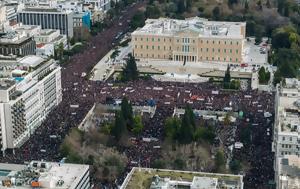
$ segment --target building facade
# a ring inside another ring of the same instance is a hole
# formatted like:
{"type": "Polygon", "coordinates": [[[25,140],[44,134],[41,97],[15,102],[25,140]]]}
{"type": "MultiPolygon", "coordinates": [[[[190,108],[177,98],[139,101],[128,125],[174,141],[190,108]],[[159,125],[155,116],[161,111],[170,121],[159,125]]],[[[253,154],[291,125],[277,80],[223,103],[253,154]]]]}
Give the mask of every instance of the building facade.
{"type": "Polygon", "coordinates": [[[61,68],[57,66],[55,61],[51,59],[47,61],[37,56],[27,56],[18,61],[18,66],[11,71],[11,79],[4,79],[0,81],[0,112],[1,138],[2,150],[18,148],[22,145],[41,124],[51,110],[60,103],[62,99],[61,80],[61,68]]]}
{"type": "Polygon", "coordinates": [[[36,50],[36,44],[33,38],[34,37],[23,35],[25,34],[20,34],[13,32],[9,32],[1,36],[0,37],[0,54],[5,56],[10,55],[24,56],[29,55],[34,55],[36,50]]]}
{"type": "Polygon", "coordinates": [[[275,158],[274,165],[276,186],[279,189],[291,188],[292,189],[300,183],[300,175],[295,174],[295,167],[288,162],[298,162],[298,172],[300,165],[300,102],[300,80],[287,78],[285,82],[277,86],[276,96],[275,101],[275,119],[273,141],[273,150],[275,153],[275,158]],[[293,181],[296,181],[296,183],[292,184],[293,181]]]}
{"type": "Polygon", "coordinates": [[[17,13],[17,22],[21,22],[25,25],[41,25],[42,29],[55,29],[60,30],[60,33],[63,34],[67,35],[67,37],[72,38],[73,36],[73,12],[69,11],[59,11],[58,9],[52,8],[26,8],[17,13]]]}
{"type": "Polygon", "coordinates": [[[94,9],[97,10],[106,11],[110,9],[111,7],[111,0],[85,0],[84,2],[85,4],[89,4],[93,5],[94,9]]]}
{"type": "Polygon", "coordinates": [[[145,26],[133,32],[132,35],[133,48],[134,56],[139,59],[158,59],[178,61],[197,62],[205,61],[208,62],[212,61],[219,62],[230,62],[241,63],[246,31],[246,23],[242,22],[218,22],[210,21],[196,17],[184,20],[178,20],[162,18],[158,19],[148,19],[145,26]]]}

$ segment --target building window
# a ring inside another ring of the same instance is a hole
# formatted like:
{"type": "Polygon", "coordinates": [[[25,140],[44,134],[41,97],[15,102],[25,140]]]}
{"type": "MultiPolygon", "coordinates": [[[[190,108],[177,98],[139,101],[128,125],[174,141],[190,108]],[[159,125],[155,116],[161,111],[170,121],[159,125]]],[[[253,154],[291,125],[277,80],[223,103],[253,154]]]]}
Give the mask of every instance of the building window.
{"type": "Polygon", "coordinates": [[[141,54],[141,57],[143,57],[143,54],[141,54]]]}
{"type": "Polygon", "coordinates": [[[137,41],[137,38],[135,38],[135,41],[137,41]]]}
{"type": "Polygon", "coordinates": [[[158,46],[158,50],[160,50],[160,46],[158,46]]]}
{"type": "Polygon", "coordinates": [[[146,49],[148,49],[148,45],[147,44],[146,49]]]}
{"type": "Polygon", "coordinates": [[[179,39],[177,39],[177,43],[179,43],[179,39]]]}
{"type": "Polygon", "coordinates": [[[232,46],[232,41],[230,43],[232,46]]]}
{"type": "Polygon", "coordinates": [[[171,39],[168,40],[171,42],[171,39]]]}
{"type": "Polygon", "coordinates": [[[166,50],[166,47],[164,45],[164,50],[166,50]]]}
{"type": "Polygon", "coordinates": [[[209,43],[208,39],[207,41],[207,45],[209,43]]]}
{"type": "Polygon", "coordinates": [[[207,52],[210,50],[207,48],[206,51],[207,52]]]}
{"type": "Polygon", "coordinates": [[[152,50],[154,50],[154,46],[152,46],[152,50]]]}
{"type": "Polygon", "coordinates": [[[219,54],[220,53],[220,49],[218,49],[219,54]]]}
{"type": "Polygon", "coordinates": [[[224,42],[225,46],[227,42],[225,40],[224,42]]]}
{"type": "Polygon", "coordinates": [[[226,49],[224,49],[224,53],[226,53],[226,49]]]}
{"type": "Polygon", "coordinates": [[[154,54],[152,54],[152,58],[154,58],[154,54]]]}
{"type": "Polygon", "coordinates": [[[285,141],[285,137],[283,135],[282,140],[285,141]]]}
{"type": "Polygon", "coordinates": [[[143,38],[141,38],[141,41],[143,41],[143,38]]]}
{"type": "Polygon", "coordinates": [[[230,53],[232,53],[232,49],[230,49],[230,53]]]}
{"type": "Polygon", "coordinates": [[[290,141],[292,141],[292,137],[290,137],[290,141]]]}
{"type": "Polygon", "coordinates": [[[218,41],[218,45],[219,44],[222,42],[218,41]]]}
{"type": "Polygon", "coordinates": [[[158,42],[160,42],[160,38],[158,38],[158,42]]]}
{"type": "Polygon", "coordinates": [[[135,45],[136,50],[137,49],[137,45],[135,45]]]}
{"type": "Polygon", "coordinates": [[[152,38],[152,42],[154,42],[154,38],[152,38]]]}
{"type": "Polygon", "coordinates": [[[170,45],[169,50],[171,50],[171,46],[170,45]]]}
{"type": "Polygon", "coordinates": [[[284,144],[282,144],[282,148],[284,148],[284,144]]]}
{"type": "Polygon", "coordinates": [[[226,58],[224,58],[224,61],[226,61],[226,58]]]}
{"type": "Polygon", "coordinates": [[[201,40],[201,45],[203,42],[203,40],[201,40]]]}
{"type": "Polygon", "coordinates": [[[193,43],[195,43],[195,40],[193,40],[193,43]]]}
{"type": "Polygon", "coordinates": [[[236,62],[238,62],[238,58],[236,58],[236,62]]]}
{"type": "Polygon", "coordinates": [[[148,39],[147,37],[146,41],[150,40],[148,39]]]}
{"type": "Polygon", "coordinates": [[[237,45],[239,45],[239,42],[236,42],[237,45]]]}
{"type": "Polygon", "coordinates": [[[216,41],[211,42],[214,44],[215,42],[216,41]]]}
{"type": "Polygon", "coordinates": [[[213,47],[212,52],[214,52],[214,48],[213,47]]]}
{"type": "Polygon", "coordinates": [[[232,58],[230,58],[230,63],[232,60],[232,58]]]}
{"type": "Polygon", "coordinates": [[[200,50],[202,53],[202,48],[200,50]]]}
{"type": "Polygon", "coordinates": [[[141,49],[143,49],[143,45],[141,45],[141,49]]]}
{"type": "Polygon", "coordinates": [[[206,60],[208,60],[208,57],[206,57],[206,60]]]}
{"type": "Polygon", "coordinates": [[[212,57],[212,60],[214,60],[214,57],[212,57]]]}
{"type": "Polygon", "coordinates": [[[238,54],[238,50],[236,50],[236,54],[238,54]]]}
{"type": "Polygon", "coordinates": [[[164,37],[164,43],[166,41],[164,37]]]}

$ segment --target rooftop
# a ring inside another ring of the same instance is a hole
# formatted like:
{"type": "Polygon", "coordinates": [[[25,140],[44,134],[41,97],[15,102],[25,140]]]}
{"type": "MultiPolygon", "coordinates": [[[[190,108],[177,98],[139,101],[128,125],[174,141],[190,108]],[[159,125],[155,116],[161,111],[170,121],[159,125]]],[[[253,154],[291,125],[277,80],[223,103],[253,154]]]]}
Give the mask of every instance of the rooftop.
{"type": "Polygon", "coordinates": [[[19,63],[25,66],[28,66],[33,68],[39,65],[43,62],[44,62],[44,59],[38,56],[32,55],[28,56],[27,56],[23,58],[19,61],[19,63]]]}
{"type": "Polygon", "coordinates": [[[41,188],[48,188],[63,189],[74,188],[80,181],[85,174],[89,169],[89,165],[73,164],[68,164],[62,163],[64,164],[49,162],[32,161],[29,165],[2,164],[0,164],[0,170],[5,170],[0,178],[2,182],[2,186],[6,186],[8,188],[19,188],[21,189],[32,188],[33,185],[37,185],[41,188]]]}
{"type": "Polygon", "coordinates": [[[8,89],[16,83],[15,80],[11,79],[0,79],[0,90],[7,90],[8,89]]]}
{"type": "Polygon", "coordinates": [[[167,189],[172,189],[176,186],[180,186],[185,187],[199,189],[205,188],[206,189],[228,187],[232,187],[238,189],[243,189],[243,176],[241,175],[220,174],[214,173],[192,172],[186,171],[166,170],[160,169],[156,169],[140,168],[135,167],[131,171],[127,176],[120,189],[134,189],[138,188],[149,189],[154,189],[163,188],[162,185],[167,189]]]}
{"type": "Polygon", "coordinates": [[[133,34],[141,34],[146,35],[144,34],[155,35],[173,35],[183,31],[189,31],[198,34],[199,37],[220,37],[224,38],[224,37],[241,39],[245,37],[241,34],[241,27],[246,26],[246,22],[230,22],[208,21],[207,19],[196,17],[190,18],[183,20],[171,19],[167,18],[151,19],[147,19],[145,26],[133,32],[133,34]]]}

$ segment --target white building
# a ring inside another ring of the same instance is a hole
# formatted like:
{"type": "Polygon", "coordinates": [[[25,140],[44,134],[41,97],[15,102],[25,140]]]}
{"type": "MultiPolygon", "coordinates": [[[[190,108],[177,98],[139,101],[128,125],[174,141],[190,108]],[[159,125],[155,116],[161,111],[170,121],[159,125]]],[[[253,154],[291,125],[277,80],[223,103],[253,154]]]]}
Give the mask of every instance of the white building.
{"type": "Polygon", "coordinates": [[[26,56],[18,61],[18,66],[11,70],[11,76],[12,77],[0,80],[0,121],[1,129],[0,134],[1,138],[2,152],[9,148],[12,149],[20,147],[41,124],[51,110],[60,103],[62,99],[61,78],[61,69],[54,60],[45,60],[36,56],[26,56]]]}
{"type": "Polygon", "coordinates": [[[1,172],[0,180],[2,181],[0,187],[1,188],[27,189],[36,188],[59,189],[91,189],[90,180],[89,165],[75,164],[62,163],[50,162],[36,161],[32,161],[29,165],[9,164],[0,163],[0,169],[5,171],[1,172]]]}
{"type": "MultiPolygon", "coordinates": [[[[282,167],[282,162],[291,157],[300,161],[300,82],[296,79],[285,79],[285,84],[277,85],[277,90],[275,102],[276,103],[275,108],[276,108],[275,113],[274,135],[273,142],[273,150],[275,153],[275,160],[274,164],[276,184],[278,189],[292,189],[292,187],[285,187],[285,185],[280,186],[284,179],[289,179],[289,177],[280,177],[285,174],[282,167]]],[[[291,181],[284,181],[288,183],[291,181]]],[[[300,176],[298,171],[298,177],[300,176]]]]}
{"type": "Polygon", "coordinates": [[[276,178],[275,178],[277,182],[277,189],[299,189],[300,185],[300,159],[298,156],[294,155],[287,155],[283,158],[279,158],[277,163],[278,171],[281,174],[278,174],[276,178]]]}
{"type": "Polygon", "coordinates": [[[84,2],[85,4],[89,4],[93,5],[93,6],[95,10],[99,10],[106,11],[110,9],[111,1],[112,0],[85,0],[84,2]]]}

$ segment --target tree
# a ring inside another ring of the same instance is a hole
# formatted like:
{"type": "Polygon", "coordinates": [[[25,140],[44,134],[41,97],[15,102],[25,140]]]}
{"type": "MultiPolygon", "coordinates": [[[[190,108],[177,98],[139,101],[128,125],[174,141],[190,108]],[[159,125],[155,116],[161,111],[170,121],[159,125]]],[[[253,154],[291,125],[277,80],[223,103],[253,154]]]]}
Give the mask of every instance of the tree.
{"type": "Polygon", "coordinates": [[[231,77],[230,72],[230,68],[228,64],[227,69],[225,73],[224,79],[223,80],[223,84],[224,88],[228,89],[230,86],[231,77]]]}
{"type": "Polygon", "coordinates": [[[156,6],[152,5],[148,5],[146,8],[146,10],[145,14],[147,18],[151,18],[155,19],[159,18],[161,14],[159,8],[156,6]]]}
{"type": "Polygon", "coordinates": [[[284,49],[278,49],[275,53],[273,65],[277,66],[278,67],[278,71],[276,76],[279,76],[287,78],[291,78],[298,77],[299,75],[300,62],[300,58],[299,54],[296,50],[283,48],[284,49]]]}
{"type": "Polygon", "coordinates": [[[183,170],[186,166],[186,162],[180,158],[176,158],[173,163],[173,169],[179,170],[183,170]]]}
{"type": "Polygon", "coordinates": [[[179,119],[175,117],[168,117],[165,122],[165,134],[167,138],[174,140],[177,138],[177,133],[179,132],[180,124],[181,124],[179,119]]]}
{"type": "Polygon", "coordinates": [[[121,113],[124,119],[127,126],[128,127],[132,127],[133,121],[133,112],[131,102],[130,104],[125,96],[122,100],[121,105],[121,113]]]}
{"type": "Polygon", "coordinates": [[[178,135],[178,139],[181,144],[188,144],[192,142],[193,140],[193,134],[195,130],[195,121],[194,114],[190,106],[188,105],[185,109],[185,114],[184,112],[183,118],[181,123],[181,127],[180,127],[178,135]]]}
{"type": "Polygon", "coordinates": [[[219,6],[216,6],[212,11],[213,19],[217,21],[220,20],[220,10],[219,6]]]}
{"type": "Polygon", "coordinates": [[[161,159],[157,159],[159,160],[156,160],[152,162],[151,163],[151,167],[154,168],[158,169],[162,169],[166,167],[166,162],[163,160],[161,159]]]}
{"type": "Polygon", "coordinates": [[[241,164],[239,160],[234,159],[230,161],[229,165],[230,169],[233,174],[238,174],[240,172],[241,168],[241,164]]]}
{"type": "Polygon", "coordinates": [[[138,11],[132,18],[130,23],[130,27],[134,30],[145,25],[145,16],[144,12],[140,11],[138,11]]]}
{"type": "Polygon", "coordinates": [[[144,127],[142,121],[142,117],[139,115],[138,115],[134,117],[133,122],[133,128],[132,130],[135,135],[137,135],[141,133],[144,127]]]}
{"type": "Polygon", "coordinates": [[[219,172],[223,170],[225,165],[225,161],[224,152],[219,150],[220,151],[217,151],[215,158],[215,167],[217,172],[219,172]]]}
{"type": "Polygon", "coordinates": [[[64,47],[63,43],[61,43],[63,42],[59,43],[59,45],[57,49],[57,54],[60,61],[63,59],[64,47]]]}
{"type": "Polygon", "coordinates": [[[116,112],[115,117],[115,122],[113,127],[111,131],[112,137],[113,135],[118,142],[121,138],[124,132],[126,132],[126,126],[124,118],[121,112],[116,112]]]}
{"type": "Polygon", "coordinates": [[[260,69],[258,73],[259,77],[259,83],[262,84],[267,84],[269,82],[270,78],[270,72],[266,71],[264,67],[260,68],[260,69]]]}
{"type": "Polygon", "coordinates": [[[121,77],[123,81],[128,81],[135,80],[137,79],[139,74],[137,68],[136,61],[132,54],[130,52],[128,55],[128,59],[127,59],[125,67],[123,69],[122,73],[122,77],[121,77]]]}

